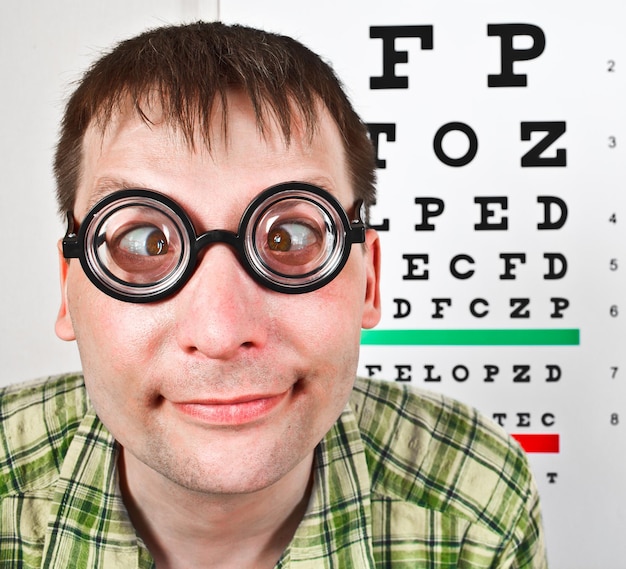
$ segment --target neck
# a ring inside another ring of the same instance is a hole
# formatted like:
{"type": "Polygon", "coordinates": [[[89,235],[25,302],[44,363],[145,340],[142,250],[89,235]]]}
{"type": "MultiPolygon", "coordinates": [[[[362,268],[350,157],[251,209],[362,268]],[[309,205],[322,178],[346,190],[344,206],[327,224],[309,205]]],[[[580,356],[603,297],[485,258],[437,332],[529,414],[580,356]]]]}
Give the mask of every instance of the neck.
{"type": "Polygon", "coordinates": [[[231,567],[273,568],[292,538],[306,510],[311,489],[312,455],[300,463],[282,479],[270,486],[247,494],[209,494],[189,490],[165,478],[122,449],[119,460],[120,486],[131,521],[146,544],[159,569],[175,569],[181,567],[216,569],[231,567]]]}

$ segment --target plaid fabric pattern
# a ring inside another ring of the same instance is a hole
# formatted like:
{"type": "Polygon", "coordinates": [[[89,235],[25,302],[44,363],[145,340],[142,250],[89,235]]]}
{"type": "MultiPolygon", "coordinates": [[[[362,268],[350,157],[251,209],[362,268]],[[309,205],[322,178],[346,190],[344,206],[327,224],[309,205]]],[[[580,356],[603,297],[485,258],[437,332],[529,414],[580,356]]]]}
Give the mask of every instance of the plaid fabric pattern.
{"type": "MultiPolygon", "coordinates": [[[[309,507],[291,543],[277,564],[278,569],[457,568],[546,568],[546,564],[537,493],[523,451],[498,428],[468,408],[441,396],[401,388],[395,384],[357,379],[350,404],[316,450],[314,485],[309,507]]],[[[0,390],[0,569],[17,568],[129,568],[148,569],[154,565],[128,517],[120,495],[116,467],[117,452],[116,443],[90,408],[81,375],[66,375],[0,390]]]]}

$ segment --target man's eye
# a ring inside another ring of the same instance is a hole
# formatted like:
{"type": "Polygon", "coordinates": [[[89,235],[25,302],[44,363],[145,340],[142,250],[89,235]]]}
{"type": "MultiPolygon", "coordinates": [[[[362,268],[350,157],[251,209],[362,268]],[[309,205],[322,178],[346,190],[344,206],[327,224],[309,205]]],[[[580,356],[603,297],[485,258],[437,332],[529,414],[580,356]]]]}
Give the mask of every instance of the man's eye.
{"type": "Polygon", "coordinates": [[[318,239],[318,235],[316,231],[305,223],[297,222],[290,222],[274,226],[269,232],[267,238],[267,243],[268,247],[271,251],[287,253],[288,252],[299,252],[317,243],[318,239]]]}
{"type": "Polygon", "coordinates": [[[136,227],[126,232],[116,240],[115,247],[120,249],[129,254],[145,256],[154,256],[165,255],[168,251],[168,245],[167,238],[161,230],[154,226],[149,225],[136,227]]]}

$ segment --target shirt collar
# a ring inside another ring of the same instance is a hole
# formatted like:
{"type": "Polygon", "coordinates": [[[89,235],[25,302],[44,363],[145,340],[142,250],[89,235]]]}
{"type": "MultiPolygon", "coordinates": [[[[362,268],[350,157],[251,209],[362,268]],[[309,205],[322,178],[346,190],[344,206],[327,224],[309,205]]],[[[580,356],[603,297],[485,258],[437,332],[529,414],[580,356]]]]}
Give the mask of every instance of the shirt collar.
{"type": "Polygon", "coordinates": [[[278,566],[295,569],[331,567],[357,567],[364,569],[375,566],[372,550],[371,527],[370,479],[364,448],[356,418],[348,405],[340,417],[316,448],[313,490],[306,513],[281,561],[278,566]]]}
{"type": "Polygon", "coordinates": [[[53,496],[43,555],[43,567],[70,567],[74,566],[138,568],[140,554],[136,533],[122,501],[117,470],[117,446],[112,436],[97,417],[94,410],[90,409],[81,422],[68,448],[53,496]]]}

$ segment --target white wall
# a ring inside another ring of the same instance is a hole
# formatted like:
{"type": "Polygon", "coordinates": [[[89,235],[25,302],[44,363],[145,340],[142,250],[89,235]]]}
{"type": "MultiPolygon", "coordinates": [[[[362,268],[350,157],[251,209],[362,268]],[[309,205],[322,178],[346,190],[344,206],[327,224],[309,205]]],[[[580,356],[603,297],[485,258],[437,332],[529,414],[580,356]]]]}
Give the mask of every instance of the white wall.
{"type": "Polygon", "coordinates": [[[0,3],[0,206],[3,258],[1,263],[0,296],[0,385],[79,368],[76,347],[57,340],[53,329],[59,295],[56,244],[65,231],[56,212],[51,161],[61,112],[72,83],[95,58],[115,42],[131,36],[149,27],[184,21],[217,19],[219,0],[14,0],[0,3]]]}

